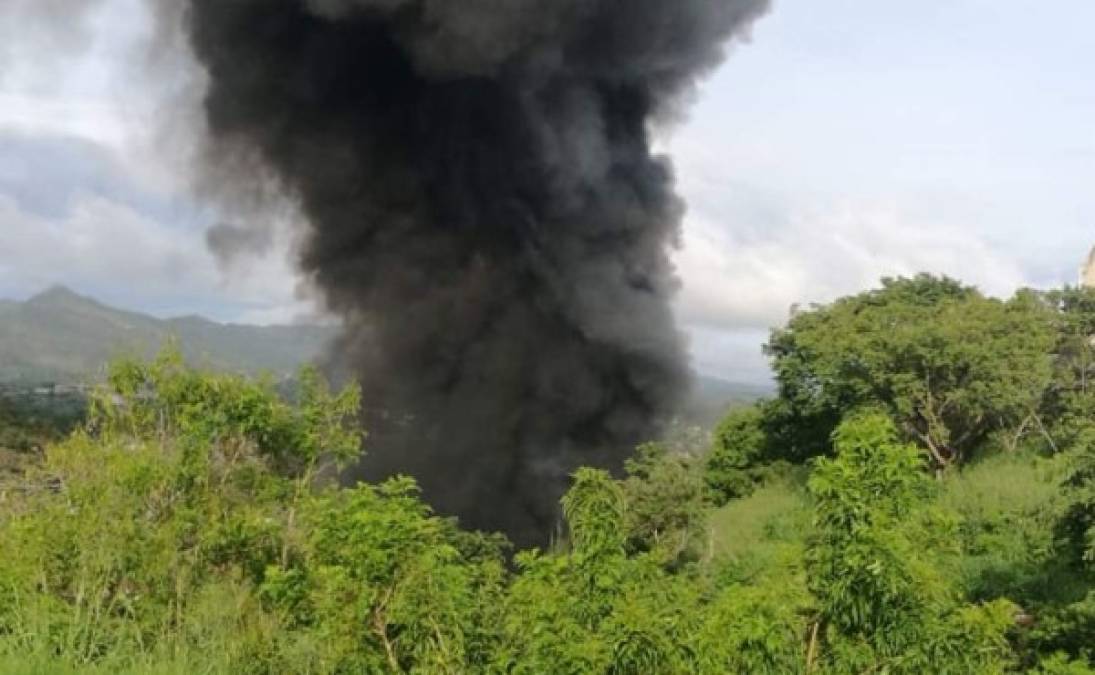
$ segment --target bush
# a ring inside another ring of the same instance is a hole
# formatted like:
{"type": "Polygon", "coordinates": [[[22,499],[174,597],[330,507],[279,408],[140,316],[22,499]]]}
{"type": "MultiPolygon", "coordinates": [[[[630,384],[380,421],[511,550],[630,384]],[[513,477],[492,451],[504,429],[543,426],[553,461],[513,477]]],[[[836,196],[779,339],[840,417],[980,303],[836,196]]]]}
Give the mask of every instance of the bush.
{"type": "Polygon", "coordinates": [[[671,452],[663,445],[651,443],[639,447],[634,457],[624,463],[627,476],[621,485],[626,505],[624,521],[627,548],[630,553],[649,552],[665,564],[672,566],[698,558],[706,546],[708,505],[699,463],[693,456],[671,452]]]}
{"type": "Polygon", "coordinates": [[[1004,600],[983,606],[960,606],[938,563],[938,546],[923,546],[925,542],[946,538],[948,519],[924,510],[933,487],[924,471],[925,461],[917,447],[901,443],[890,419],[881,413],[855,414],[840,425],[834,434],[835,458],[818,460],[808,486],[816,501],[817,532],[808,552],[810,586],[818,600],[822,619],[829,627],[825,638],[831,646],[830,661],[842,671],[884,664],[892,672],[985,672],[1004,667],[1010,655],[1005,633],[1011,628],[1014,605],[1004,600]]]}
{"type": "Polygon", "coordinates": [[[485,604],[472,601],[498,584],[503,572],[500,551],[487,545],[471,556],[471,539],[428,511],[409,478],[346,490],[317,484],[324,467],[353,460],[361,444],[355,426],[356,388],[332,394],[314,371],[302,371],[296,403],[280,400],[269,384],[190,370],[170,351],[151,364],[125,362],[114,365],[107,385],[93,397],[88,432],[48,448],[42,465],[27,476],[0,517],[0,655],[41,655],[57,668],[107,667],[118,671],[141,668],[150,663],[177,664],[184,670],[257,673],[361,670],[458,670],[478,659],[485,604]]]}

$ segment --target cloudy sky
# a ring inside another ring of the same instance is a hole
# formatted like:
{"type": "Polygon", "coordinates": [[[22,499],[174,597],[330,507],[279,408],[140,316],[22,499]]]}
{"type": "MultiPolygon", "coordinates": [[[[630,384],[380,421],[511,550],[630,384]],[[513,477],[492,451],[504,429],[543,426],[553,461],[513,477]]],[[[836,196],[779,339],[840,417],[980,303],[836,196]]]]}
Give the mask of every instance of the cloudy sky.
{"type": "MultiPolygon", "coordinates": [[[[763,381],[767,372],[759,348],[769,327],[783,322],[791,304],[826,300],[875,285],[881,276],[927,271],[950,274],[1000,296],[1024,285],[1043,287],[1074,282],[1079,264],[1095,240],[1095,47],[1095,3],[1085,0],[934,0],[870,2],[859,0],[776,0],[775,10],[755,26],[749,42],[735,46],[727,63],[704,84],[686,122],[661,132],[660,146],[675,156],[680,187],[689,204],[682,249],[676,254],[684,286],[677,305],[700,370],[732,379],[763,381]]],[[[186,149],[159,123],[170,82],[152,81],[138,61],[152,56],[140,45],[148,27],[139,0],[109,0],[83,18],[71,15],[75,0],[5,0],[0,12],[0,297],[22,298],[58,282],[108,302],[161,315],[200,313],[225,321],[274,323],[309,316],[312,310],[293,275],[286,241],[273,241],[266,256],[221,267],[205,249],[205,232],[217,217],[192,194],[184,170],[186,149]],[[28,15],[60,11],[66,19],[49,30],[32,28],[28,15]]]]}

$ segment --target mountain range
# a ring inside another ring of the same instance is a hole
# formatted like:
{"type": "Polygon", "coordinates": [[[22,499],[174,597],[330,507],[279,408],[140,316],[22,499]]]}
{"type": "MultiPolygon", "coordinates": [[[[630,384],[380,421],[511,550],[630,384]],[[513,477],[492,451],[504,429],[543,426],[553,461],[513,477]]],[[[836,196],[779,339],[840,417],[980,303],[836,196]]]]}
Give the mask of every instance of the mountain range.
{"type": "MultiPolygon", "coordinates": [[[[264,372],[280,377],[291,375],[299,365],[319,357],[337,334],[337,327],[318,325],[257,326],[219,323],[197,316],[161,319],[140,313],[115,308],[57,285],[22,302],[0,299],[0,385],[36,385],[48,383],[80,384],[98,380],[110,360],[120,356],[152,357],[169,340],[175,339],[188,361],[211,369],[252,374],[264,372]]],[[[718,420],[728,406],[745,404],[773,393],[770,386],[734,382],[702,375],[697,380],[685,417],[706,425],[718,420]]]]}
{"type": "Polygon", "coordinates": [[[0,301],[0,382],[36,384],[50,382],[74,383],[96,380],[110,359],[125,355],[149,357],[174,338],[189,362],[215,369],[250,373],[267,372],[279,376],[291,374],[299,365],[320,355],[337,333],[336,327],[311,325],[265,326],[222,324],[197,316],[160,319],[144,314],[114,308],[57,285],[23,302],[0,301]]]}

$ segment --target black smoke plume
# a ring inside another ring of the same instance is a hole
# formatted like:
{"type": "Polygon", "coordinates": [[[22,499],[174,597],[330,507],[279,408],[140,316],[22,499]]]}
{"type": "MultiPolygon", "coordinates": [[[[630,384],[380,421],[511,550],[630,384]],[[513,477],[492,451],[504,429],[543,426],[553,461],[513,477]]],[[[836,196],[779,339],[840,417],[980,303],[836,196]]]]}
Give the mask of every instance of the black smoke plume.
{"type": "Polygon", "coordinates": [[[299,206],[310,226],[300,263],[347,325],[335,361],[358,377],[366,394],[367,456],[358,473],[374,479],[399,471],[418,477],[428,501],[472,527],[505,530],[521,545],[545,540],[568,473],[581,464],[616,468],[637,442],[653,437],[681,398],[689,378],[686,354],[669,307],[677,281],[667,253],[677,239],[682,210],[668,160],[651,152],[650,123],[671,115],[696,78],[720,62],[726,41],[766,9],[767,0],[189,0],[184,20],[191,48],[209,77],[204,109],[216,163],[244,166],[239,157],[255,159],[299,206]]]}

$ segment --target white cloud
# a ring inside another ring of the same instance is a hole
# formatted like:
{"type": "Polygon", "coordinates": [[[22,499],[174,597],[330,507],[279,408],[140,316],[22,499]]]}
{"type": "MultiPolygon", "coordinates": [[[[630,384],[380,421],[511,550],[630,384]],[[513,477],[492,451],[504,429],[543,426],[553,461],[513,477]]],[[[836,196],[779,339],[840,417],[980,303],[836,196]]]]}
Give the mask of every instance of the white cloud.
{"type": "Polygon", "coordinates": [[[768,225],[728,229],[723,222],[693,215],[685,229],[684,245],[675,258],[684,285],[676,306],[677,314],[690,333],[695,366],[701,370],[733,379],[758,382],[767,379],[767,366],[760,349],[769,329],[786,323],[792,305],[825,302],[878,285],[884,276],[909,276],[921,272],[949,275],[1000,297],[1030,283],[1013,256],[961,226],[937,220],[922,222],[889,206],[867,203],[849,203],[801,210],[768,225]]]}
{"type": "Polygon", "coordinates": [[[66,215],[52,219],[24,210],[14,199],[0,194],[0,235],[4,244],[0,260],[0,288],[13,295],[28,295],[54,283],[65,283],[80,291],[98,293],[102,299],[165,314],[174,314],[205,311],[227,320],[291,318],[306,311],[310,303],[297,297],[296,278],[283,254],[243,261],[228,273],[221,271],[205,247],[200,230],[168,225],[147,217],[131,207],[91,193],[75,194],[66,215]]]}
{"type": "Polygon", "coordinates": [[[848,204],[790,214],[787,222],[760,233],[753,228],[744,236],[697,215],[685,229],[684,246],[675,259],[685,285],[677,306],[683,322],[727,329],[763,329],[784,323],[791,305],[826,301],[876,285],[883,276],[907,276],[922,272],[950,275],[994,295],[1006,295],[1028,283],[1014,258],[959,226],[943,222],[916,222],[886,205],[848,204]]]}
{"type": "Polygon", "coordinates": [[[118,108],[108,101],[76,98],[66,98],[53,93],[5,91],[0,90],[0,129],[32,135],[48,135],[59,134],[75,136],[117,147],[123,145],[127,134],[118,108]]]}
{"type": "Polygon", "coordinates": [[[128,207],[95,195],[81,194],[75,196],[70,212],[62,219],[50,220],[22,210],[14,200],[0,196],[0,217],[6,246],[2,269],[8,284],[42,284],[63,275],[76,281],[103,282],[123,276],[152,289],[178,285],[192,285],[211,271],[207,257],[197,253],[184,232],[174,231],[147,219],[128,207]]]}

